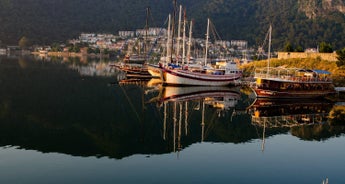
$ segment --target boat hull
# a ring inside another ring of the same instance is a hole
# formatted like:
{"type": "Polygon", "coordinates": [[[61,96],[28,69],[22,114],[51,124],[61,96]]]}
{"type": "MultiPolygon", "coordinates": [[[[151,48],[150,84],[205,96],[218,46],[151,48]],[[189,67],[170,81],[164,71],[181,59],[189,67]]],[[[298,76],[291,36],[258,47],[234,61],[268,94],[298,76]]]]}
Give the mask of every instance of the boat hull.
{"type": "Polygon", "coordinates": [[[148,65],[147,68],[148,71],[151,76],[157,78],[162,78],[162,70],[159,66],[153,65],[148,65]]]}
{"type": "Polygon", "coordinates": [[[261,89],[254,89],[256,97],[261,98],[283,99],[290,98],[290,99],[303,98],[321,98],[334,93],[335,92],[331,90],[319,91],[304,90],[296,91],[280,91],[261,89]]]}
{"type": "Polygon", "coordinates": [[[330,74],[328,71],[320,70],[301,69],[297,68],[276,67],[268,68],[262,68],[256,70],[254,78],[256,79],[256,83],[252,86],[255,93],[256,97],[261,98],[270,98],[274,99],[287,98],[291,99],[296,98],[322,98],[328,95],[334,94],[335,92],[334,86],[331,79],[329,78],[330,74]]]}
{"type": "Polygon", "coordinates": [[[207,73],[194,72],[186,70],[176,69],[162,69],[163,73],[163,81],[165,85],[174,85],[181,86],[186,85],[191,86],[189,85],[198,86],[223,86],[234,85],[238,84],[241,77],[241,73],[223,75],[205,74],[207,73]]]}

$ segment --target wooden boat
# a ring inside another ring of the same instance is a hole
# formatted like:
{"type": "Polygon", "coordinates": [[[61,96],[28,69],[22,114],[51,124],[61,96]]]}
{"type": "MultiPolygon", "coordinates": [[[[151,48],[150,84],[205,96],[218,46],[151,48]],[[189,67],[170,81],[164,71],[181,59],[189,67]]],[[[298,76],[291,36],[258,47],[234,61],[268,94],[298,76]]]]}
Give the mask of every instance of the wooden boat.
{"type": "Polygon", "coordinates": [[[268,61],[268,67],[256,69],[254,76],[256,83],[252,86],[255,93],[256,97],[261,98],[317,98],[326,96],[335,92],[334,86],[330,77],[330,72],[323,70],[315,70],[298,68],[274,67],[269,67],[270,55],[270,50],[271,34],[272,28],[270,25],[269,32],[269,38],[268,61]]]}
{"type": "Polygon", "coordinates": [[[132,54],[131,51],[127,51],[130,52],[124,57],[123,62],[119,63],[116,68],[118,68],[124,72],[125,72],[127,77],[136,78],[150,78],[151,76],[149,72],[148,73],[147,61],[149,57],[147,49],[146,49],[148,45],[147,41],[148,21],[150,9],[148,7],[147,10],[146,21],[145,30],[146,28],[145,36],[144,49],[144,53],[140,53],[140,45],[139,48],[138,54],[132,54]]]}
{"type": "Polygon", "coordinates": [[[261,71],[257,71],[255,75],[256,80],[256,84],[253,88],[257,97],[262,98],[315,98],[324,97],[331,94],[335,93],[335,90],[329,72],[324,70],[311,70],[307,69],[289,68],[278,67],[274,68],[269,68],[269,74],[266,69],[262,69],[261,71]]]}
{"type": "Polygon", "coordinates": [[[148,71],[147,68],[146,64],[142,64],[128,63],[120,63],[112,65],[113,66],[120,70],[120,71],[124,72],[126,77],[129,78],[152,78],[152,77],[148,71]]]}

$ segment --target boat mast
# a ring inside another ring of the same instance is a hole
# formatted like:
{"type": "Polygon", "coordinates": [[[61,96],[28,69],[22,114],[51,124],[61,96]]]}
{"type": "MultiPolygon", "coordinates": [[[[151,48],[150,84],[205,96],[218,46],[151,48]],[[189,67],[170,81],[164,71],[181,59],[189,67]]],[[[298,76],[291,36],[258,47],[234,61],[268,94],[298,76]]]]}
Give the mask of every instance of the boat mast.
{"type": "MultiPolygon", "coordinates": [[[[171,25],[171,47],[172,51],[174,48],[174,43],[175,29],[175,25],[176,9],[177,5],[175,4],[177,4],[176,0],[174,0],[173,16],[172,18],[171,25]]],[[[170,62],[174,61],[173,60],[173,51],[172,52],[171,50],[170,57],[170,62]]]]}
{"type": "Polygon", "coordinates": [[[177,43],[176,59],[178,59],[180,52],[180,47],[181,35],[180,37],[181,33],[181,25],[182,9],[182,5],[180,5],[179,9],[179,13],[178,28],[177,43]]]}
{"type": "Polygon", "coordinates": [[[205,67],[207,64],[208,50],[208,46],[209,32],[210,19],[208,17],[207,22],[207,31],[206,36],[205,51],[205,62],[204,60],[205,63],[205,67]]]}
{"type": "Polygon", "coordinates": [[[186,56],[185,49],[185,45],[186,31],[186,10],[184,10],[184,14],[183,27],[183,44],[182,42],[183,46],[182,60],[182,64],[186,63],[185,62],[185,57],[186,59],[185,54],[186,56]]]}
{"type": "Polygon", "coordinates": [[[269,75],[269,70],[270,72],[269,66],[270,68],[270,63],[271,51],[270,53],[271,45],[271,39],[272,27],[270,24],[269,31],[269,39],[268,50],[268,54],[267,69],[267,73],[266,77],[270,76],[269,75]]]}
{"type": "Polygon", "coordinates": [[[171,52],[171,42],[170,44],[171,40],[170,41],[171,37],[170,34],[171,36],[171,14],[169,14],[168,19],[168,23],[167,38],[167,50],[166,63],[171,63],[171,56],[170,58],[171,52]]]}
{"type": "Polygon", "coordinates": [[[148,44],[147,43],[148,27],[148,22],[150,9],[149,7],[145,10],[147,10],[146,13],[146,17],[145,32],[145,39],[144,48],[145,60],[147,60],[148,55],[147,46],[148,44]]]}
{"type": "Polygon", "coordinates": [[[189,65],[190,58],[191,48],[192,42],[191,38],[192,40],[192,29],[193,21],[191,20],[190,22],[189,35],[188,47],[187,54],[187,62],[189,65]]]}

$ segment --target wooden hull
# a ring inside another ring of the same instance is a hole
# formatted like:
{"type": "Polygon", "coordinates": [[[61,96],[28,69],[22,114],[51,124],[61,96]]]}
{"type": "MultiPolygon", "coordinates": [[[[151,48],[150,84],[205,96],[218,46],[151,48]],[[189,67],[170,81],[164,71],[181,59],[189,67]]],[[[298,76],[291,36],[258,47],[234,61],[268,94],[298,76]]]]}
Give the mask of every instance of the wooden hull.
{"type": "Polygon", "coordinates": [[[331,94],[335,93],[334,85],[329,77],[330,73],[328,71],[320,70],[314,70],[293,68],[279,67],[274,67],[270,68],[263,68],[259,70],[255,74],[256,82],[254,87],[253,85],[253,90],[255,91],[256,97],[261,98],[284,99],[284,98],[288,99],[315,98],[321,98],[331,94]]]}
{"type": "Polygon", "coordinates": [[[242,75],[243,74],[237,73],[238,74],[218,75],[195,72],[194,72],[186,70],[176,69],[168,69],[164,68],[163,70],[162,68],[163,76],[163,81],[165,85],[174,85],[181,86],[185,85],[189,86],[193,85],[194,86],[221,86],[236,85],[239,81],[242,75]]]}
{"type": "Polygon", "coordinates": [[[272,98],[277,99],[284,98],[288,98],[292,99],[297,98],[321,98],[334,93],[334,91],[332,90],[301,90],[295,91],[297,90],[285,91],[278,91],[266,89],[254,89],[257,98],[272,98]]]}
{"type": "Polygon", "coordinates": [[[150,75],[150,74],[147,69],[148,68],[136,68],[124,67],[119,69],[121,69],[121,70],[127,74],[131,74],[142,75],[150,75]]]}

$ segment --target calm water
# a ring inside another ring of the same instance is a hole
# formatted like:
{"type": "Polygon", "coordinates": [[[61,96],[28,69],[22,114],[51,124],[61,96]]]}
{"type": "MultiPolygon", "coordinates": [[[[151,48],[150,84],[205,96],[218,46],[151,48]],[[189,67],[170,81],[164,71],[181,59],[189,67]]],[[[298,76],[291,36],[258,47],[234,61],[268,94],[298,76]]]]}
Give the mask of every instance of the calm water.
{"type": "Polygon", "coordinates": [[[255,101],[248,90],[236,88],[166,88],[147,82],[130,81],[117,83],[121,76],[104,62],[87,62],[76,60],[42,60],[24,57],[18,58],[6,58],[2,57],[0,63],[0,183],[244,183],[302,183],[319,184],[328,177],[330,183],[345,183],[343,172],[345,168],[345,135],[344,116],[342,107],[325,101],[281,101],[277,102],[255,101]],[[338,116],[333,119],[326,119],[331,112],[337,112],[338,116]]]}

